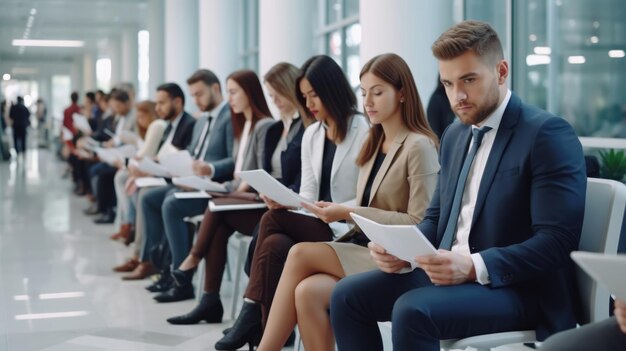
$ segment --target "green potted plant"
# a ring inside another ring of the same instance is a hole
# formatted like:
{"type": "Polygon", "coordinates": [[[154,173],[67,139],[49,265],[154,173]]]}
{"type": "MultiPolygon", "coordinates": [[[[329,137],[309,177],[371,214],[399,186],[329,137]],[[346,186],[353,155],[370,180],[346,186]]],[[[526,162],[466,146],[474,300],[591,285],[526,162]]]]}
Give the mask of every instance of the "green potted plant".
{"type": "Polygon", "coordinates": [[[617,151],[613,149],[607,150],[609,151],[603,150],[599,151],[601,162],[600,174],[603,178],[621,181],[626,174],[626,155],[624,150],[617,151]]]}

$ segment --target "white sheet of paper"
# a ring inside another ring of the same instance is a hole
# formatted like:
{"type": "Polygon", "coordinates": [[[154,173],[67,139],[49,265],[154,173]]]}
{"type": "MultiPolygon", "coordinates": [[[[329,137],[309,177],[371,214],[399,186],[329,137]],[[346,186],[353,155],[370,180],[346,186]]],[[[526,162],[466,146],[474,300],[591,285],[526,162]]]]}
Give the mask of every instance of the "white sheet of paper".
{"type": "Polygon", "coordinates": [[[211,212],[231,211],[235,211],[255,209],[262,209],[267,207],[264,203],[248,204],[243,204],[221,205],[216,205],[213,201],[209,201],[209,208],[211,212]]]}
{"type": "Polygon", "coordinates": [[[366,218],[355,213],[350,213],[350,215],[366,236],[373,242],[382,246],[389,253],[401,259],[413,263],[416,256],[425,256],[437,254],[437,251],[431,243],[415,225],[383,225],[366,218]]]}
{"type": "Polygon", "coordinates": [[[166,168],[147,157],[145,157],[140,161],[138,162],[137,167],[143,172],[154,176],[161,177],[170,177],[170,174],[166,168]]]}
{"type": "Polygon", "coordinates": [[[178,192],[174,193],[175,198],[178,199],[192,199],[207,198],[211,198],[211,197],[207,192],[203,191],[194,191],[192,192],[178,192]]]}
{"type": "Polygon", "coordinates": [[[73,135],[72,131],[67,128],[68,127],[63,127],[62,130],[62,137],[63,141],[66,141],[73,140],[73,135]]]}
{"type": "Polygon", "coordinates": [[[624,272],[626,271],[626,255],[612,255],[579,251],[571,252],[572,259],[588,274],[601,285],[607,288],[607,290],[621,300],[626,302],[626,276],[624,272]]]}
{"type": "Polygon", "coordinates": [[[242,171],[235,174],[245,181],[259,193],[268,197],[274,201],[284,206],[293,207],[301,207],[301,203],[311,203],[281,183],[264,170],[258,169],[259,170],[242,171]]]}
{"type": "Polygon", "coordinates": [[[140,177],[135,179],[135,184],[139,187],[141,188],[146,187],[152,187],[163,186],[167,185],[167,183],[164,178],[154,177],[140,177]]]}
{"type": "Polygon", "coordinates": [[[172,176],[179,177],[186,177],[194,175],[192,166],[193,162],[193,159],[187,150],[181,150],[174,153],[169,154],[162,157],[159,160],[160,165],[164,167],[172,176]]]}
{"type": "Polygon", "coordinates": [[[138,146],[137,144],[140,139],[139,135],[133,132],[127,130],[123,130],[120,134],[120,140],[125,144],[132,144],[138,146]]]}
{"type": "Polygon", "coordinates": [[[173,184],[178,186],[200,190],[206,191],[217,192],[228,192],[227,188],[223,185],[219,183],[212,181],[209,179],[196,176],[190,176],[188,177],[177,177],[172,179],[173,184]]]}
{"type": "Polygon", "coordinates": [[[74,113],[72,116],[73,122],[74,127],[78,129],[87,134],[91,134],[93,132],[91,127],[88,122],[87,117],[78,113],[74,113]]]}
{"type": "Polygon", "coordinates": [[[137,153],[137,148],[133,145],[128,144],[117,148],[94,148],[94,150],[100,159],[100,160],[109,164],[113,165],[118,161],[123,161],[127,158],[131,158],[137,153]]]}

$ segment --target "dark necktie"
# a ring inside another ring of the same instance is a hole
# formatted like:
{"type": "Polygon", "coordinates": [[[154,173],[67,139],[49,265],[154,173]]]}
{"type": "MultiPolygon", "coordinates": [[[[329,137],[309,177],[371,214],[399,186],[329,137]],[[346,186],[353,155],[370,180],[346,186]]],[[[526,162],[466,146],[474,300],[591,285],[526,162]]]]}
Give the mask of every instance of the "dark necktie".
{"type": "Polygon", "coordinates": [[[168,125],[164,131],[161,141],[160,141],[158,149],[162,149],[161,148],[167,139],[172,129],[172,123],[168,123],[168,125]]]}
{"type": "Polygon", "coordinates": [[[207,125],[205,129],[205,133],[199,137],[201,137],[201,140],[199,140],[200,143],[195,156],[193,157],[197,160],[200,159],[203,153],[203,149],[207,140],[209,136],[212,119],[212,115],[208,117],[207,125]]]}
{"type": "Polygon", "coordinates": [[[443,237],[439,246],[440,249],[450,250],[455,239],[459,213],[460,215],[461,204],[468,175],[472,164],[485,133],[492,129],[491,127],[484,127],[480,129],[476,128],[472,128],[473,140],[471,148],[464,161],[457,183],[450,214],[443,237]]]}

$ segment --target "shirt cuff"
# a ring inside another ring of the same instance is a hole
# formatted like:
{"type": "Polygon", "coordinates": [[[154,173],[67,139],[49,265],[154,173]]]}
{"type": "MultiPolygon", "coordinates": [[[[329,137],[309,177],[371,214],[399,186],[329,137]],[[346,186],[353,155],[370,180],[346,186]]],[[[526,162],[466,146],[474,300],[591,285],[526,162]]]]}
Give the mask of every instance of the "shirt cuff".
{"type": "Polygon", "coordinates": [[[414,262],[408,262],[410,265],[410,267],[405,267],[394,273],[399,274],[403,274],[412,272],[414,270],[420,267],[414,262]]]}
{"type": "Polygon", "coordinates": [[[213,164],[209,163],[208,165],[211,171],[211,176],[210,174],[209,179],[213,179],[213,178],[215,174],[215,168],[213,164]]]}
{"type": "Polygon", "coordinates": [[[490,280],[487,268],[482,257],[479,253],[475,253],[470,255],[473,262],[476,274],[476,281],[482,285],[486,285],[490,284],[490,280]]]}

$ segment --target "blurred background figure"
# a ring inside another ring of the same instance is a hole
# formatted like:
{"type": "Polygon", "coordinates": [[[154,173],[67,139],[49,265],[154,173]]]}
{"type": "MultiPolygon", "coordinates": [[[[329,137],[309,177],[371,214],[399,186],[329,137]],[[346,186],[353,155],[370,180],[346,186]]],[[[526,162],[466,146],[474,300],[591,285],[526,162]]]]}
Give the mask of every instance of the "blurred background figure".
{"type": "Polygon", "coordinates": [[[30,112],[24,105],[24,98],[18,95],[16,104],[13,105],[10,110],[9,115],[13,129],[14,147],[18,155],[23,153],[26,149],[26,139],[27,129],[30,124],[30,112]]]}
{"type": "Polygon", "coordinates": [[[451,124],[454,121],[455,117],[446,94],[445,88],[441,82],[438,75],[437,83],[437,87],[430,98],[427,109],[427,118],[431,128],[437,136],[440,139],[447,126],[451,124]]]}
{"type": "Polygon", "coordinates": [[[39,98],[36,102],[36,115],[37,121],[38,139],[38,143],[40,148],[47,148],[49,140],[49,130],[47,118],[47,107],[43,99],[39,98]]]}

